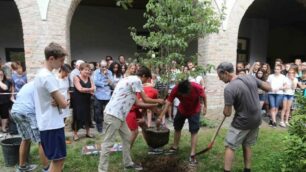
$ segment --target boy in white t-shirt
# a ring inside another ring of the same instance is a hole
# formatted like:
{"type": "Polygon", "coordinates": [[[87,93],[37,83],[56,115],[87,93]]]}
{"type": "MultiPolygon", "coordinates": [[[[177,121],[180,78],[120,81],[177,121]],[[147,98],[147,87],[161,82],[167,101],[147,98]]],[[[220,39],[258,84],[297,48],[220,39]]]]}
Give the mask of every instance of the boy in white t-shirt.
{"type": "Polygon", "coordinates": [[[101,150],[100,159],[98,172],[108,172],[108,159],[110,152],[110,150],[114,143],[113,143],[116,132],[118,131],[121,137],[123,148],[122,152],[123,156],[123,163],[126,169],[142,170],[141,166],[134,163],[131,158],[130,153],[130,132],[127,126],[125,119],[133,104],[137,103],[135,104],[144,108],[148,108],[157,106],[157,103],[161,104],[165,103],[163,99],[151,99],[144,93],[142,85],[147,79],[151,77],[151,72],[147,67],[141,66],[136,75],[131,75],[120,80],[116,86],[111,98],[109,102],[106,106],[104,112],[104,119],[105,135],[101,150]],[[136,97],[136,93],[140,93],[143,102],[139,101],[136,97]],[[155,103],[153,104],[147,104],[149,103],[155,103]]]}
{"type": "Polygon", "coordinates": [[[46,156],[51,162],[49,171],[54,172],[61,172],[63,167],[65,156],[66,158],[66,149],[64,129],[64,123],[63,118],[61,115],[62,109],[66,108],[69,104],[59,90],[59,84],[55,76],[52,72],[53,69],[57,69],[61,67],[64,63],[66,52],[59,44],[55,43],[50,43],[45,49],[45,64],[43,68],[39,70],[34,80],[34,88],[35,86],[34,97],[35,107],[37,122],[40,133],[41,140],[41,144],[44,150],[46,156]]]}

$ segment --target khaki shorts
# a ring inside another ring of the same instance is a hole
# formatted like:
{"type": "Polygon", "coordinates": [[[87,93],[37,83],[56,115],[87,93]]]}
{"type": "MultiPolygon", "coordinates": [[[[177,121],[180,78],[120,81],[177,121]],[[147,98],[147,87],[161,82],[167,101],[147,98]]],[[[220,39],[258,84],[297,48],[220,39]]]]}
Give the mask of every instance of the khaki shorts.
{"type": "Polygon", "coordinates": [[[251,146],[255,144],[257,139],[258,135],[259,128],[252,129],[248,130],[243,130],[234,128],[231,125],[226,136],[224,144],[225,144],[225,147],[228,147],[234,150],[236,150],[241,145],[245,147],[251,146]]]}

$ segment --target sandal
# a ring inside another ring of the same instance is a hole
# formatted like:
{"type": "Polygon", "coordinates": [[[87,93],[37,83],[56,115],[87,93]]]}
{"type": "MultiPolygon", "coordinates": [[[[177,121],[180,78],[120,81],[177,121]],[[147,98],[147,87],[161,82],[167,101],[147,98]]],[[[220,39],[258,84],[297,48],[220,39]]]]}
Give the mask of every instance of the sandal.
{"type": "Polygon", "coordinates": [[[74,134],[73,139],[74,141],[78,141],[80,139],[79,136],[75,135],[74,134]]]}
{"type": "Polygon", "coordinates": [[[86,137],[89,138],[94,138],[94,136],[90,134],[86,134],[86,137]]]}
{"type": "Polygon", "coordinates": [[[176,154],[178,152],[178,148],[174,148],[172,145],[167,152],[164,154],[169,155],[176,154]]]}

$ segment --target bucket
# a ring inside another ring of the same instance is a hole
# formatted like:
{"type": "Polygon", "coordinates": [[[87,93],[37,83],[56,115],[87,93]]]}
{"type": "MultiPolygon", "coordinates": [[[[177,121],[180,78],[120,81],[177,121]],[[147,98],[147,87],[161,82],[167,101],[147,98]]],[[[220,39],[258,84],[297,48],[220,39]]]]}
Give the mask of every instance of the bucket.
{"type": "Polygon", "coordinates": [[[15,137],[17,138],[8,138],[1,141],[2,150],[4,158],[5,166],[9,167],[17,164],[19,159],[19,147],[22,140],[20,137],[15,137]]]}
{"type": "Polygon", "coordinates": [[[153,148],[158,148],[163,146],[167,144],[168,144],[169,140],[170,130],[167,128],[159,128],[161,129],[153,128],[149,128],[145,131],[147,136],[146,140],[148,145],[153,148]]]}

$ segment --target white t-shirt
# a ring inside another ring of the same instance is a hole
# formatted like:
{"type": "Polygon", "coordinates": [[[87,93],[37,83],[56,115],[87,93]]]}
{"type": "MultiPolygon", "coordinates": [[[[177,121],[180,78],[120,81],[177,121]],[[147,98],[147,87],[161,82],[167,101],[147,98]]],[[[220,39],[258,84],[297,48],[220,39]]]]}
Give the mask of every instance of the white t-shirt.
{"type": "Polygon", "coordinates": [[[34,97],[34,82],[30,82],[26,84],[21,88],[16,96],[16,99],[12,107],[12,113],[14,112],[27,115],[31,115],[35,116],[35,112],[34,97]]]}
{"type": "Polygon", "coordinates": [[[285,89],[284,92],[285,95],[294,95],[295,93],[295,89],[292,88],[297,86],[295,85],[294,87],[294,82],[296,85],[298,81],[297,78],[294,78],[294,81],[293,81],[286,77],[286,81],[287,85],[289,88],[285,89]]]}
{"type": "Polygon", "coordinates": [[[268,81],[271,85],[272,91],[268,93],[271,94],[282,94],[284,93],[283,90],[279,90],[275,92],[273,90],[279,89],[283,87],[284,87],[284,86],[286,83],[286,77],[282,74],[281,74],[278,76],[277,77],[273,74],[272,74],[268,76],[267,83],[268,81]]]}
{"type": "Polygon", "coordinates": [[[106,106],[104,112],[106,114],[112,115],[113,116],[123,121],[124,121],[126,116],[135,102],[136,100],[136,93],[143,91],[142,83],[138,76],[129,76],[120,80],[115,88],[115,89],[109,102],[106,106]]]}
{"type": "Polygon", "coordinates": [[[201,85],[201,81],[203,80],[203,77],[199,75],[200,76],[198,76],[195,78],[191,76],[190,75],[188,79],[190,82],[194,82],[201,85]]]}
{"type": "Polygon", "coordinates": [[[51,104],[53,99],[51,95],[51,93],[52,93],[59,90],[59,85],[55,75],[52,72],[45,68],[44,68],[40,70],[39,71],[34,80],[34,88],[35,86],[34,96],[35,108],[38,127],[40,131],[50,130],[62,128],[64,127],[64,122],[62,117],[59,111],[58,107],[55,107],[51,104]]]}
{"type": "MultiPolygon", "coordinates": [[[[62,79],[62,78],[57,77],[57,78],[59,85],[59,90],[62,95],[63,95],[66,100],[68,100],[68,94],[69,86],[69,82],[68,77],[62,79]]],[[[63,110],[63,113],[60,115],[64,118],[65,118],[69,116],[71,116],[69,111],[69,107],[66,108],[61,110],[63,110]]]]}

